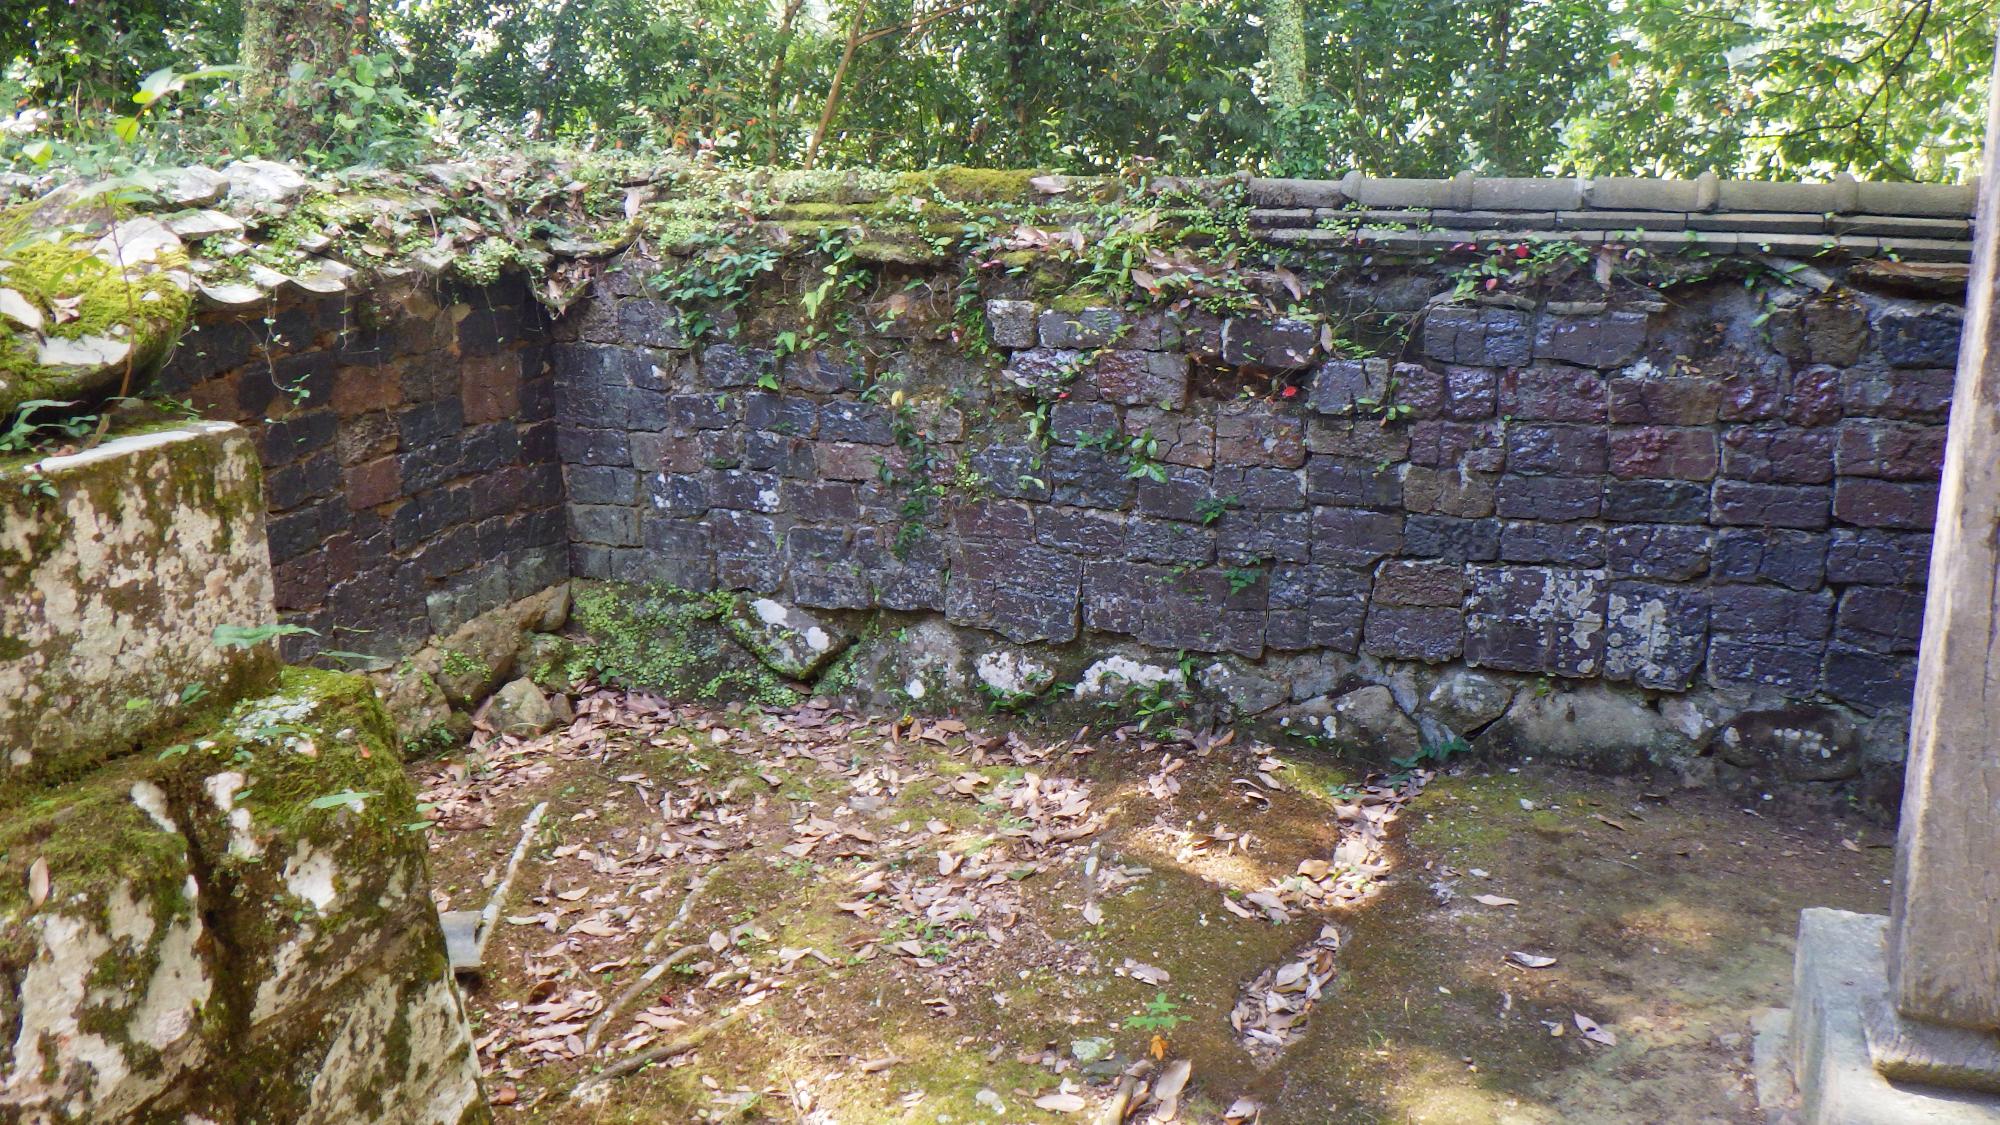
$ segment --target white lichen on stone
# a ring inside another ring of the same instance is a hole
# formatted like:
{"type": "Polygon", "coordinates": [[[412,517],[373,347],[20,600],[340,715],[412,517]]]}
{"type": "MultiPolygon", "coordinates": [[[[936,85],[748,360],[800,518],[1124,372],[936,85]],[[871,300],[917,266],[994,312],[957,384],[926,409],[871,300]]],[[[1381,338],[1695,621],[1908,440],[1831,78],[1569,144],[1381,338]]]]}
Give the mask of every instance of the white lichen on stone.
{"type": "Polygon", "coordinates": [[[1141,662],[1122,655],[1113,655],[1099,660],[1088,667],[1074,688],[1076,698],[1120,694],[1133,688],[1143,689],[1166,684],[1181,686],[1183,679],[1180,669],[1141,662]]]}
{"type": "Polygon", "coordinates": [[[334,859],[330,854],[312,849],[309,843],[302,841],[286,863],[284,877],[287,888],[292,894],[309,902],[321,913],[325,913],[336,899],[334,859]]]}

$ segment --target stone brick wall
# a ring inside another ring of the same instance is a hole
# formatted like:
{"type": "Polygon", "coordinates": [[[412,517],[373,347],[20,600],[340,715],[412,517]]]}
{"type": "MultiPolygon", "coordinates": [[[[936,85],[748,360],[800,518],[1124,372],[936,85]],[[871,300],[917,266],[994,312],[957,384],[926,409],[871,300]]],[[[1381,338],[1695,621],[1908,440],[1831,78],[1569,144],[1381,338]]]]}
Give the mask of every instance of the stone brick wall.
{"type": "Polygon", "coordinates": [[[186,398],[203,416],[236,420],[254,429],[262,460],[278,609],[286,620],[314,628],[321,635],[289,637],[287,655],[295,659],[319,647],[395,655],[482,612],[560,581],[567,571],[561,480],[555,457],[554,380],[547,367],[547,319],[520,284],[454,290],[429,283],[379,287],[364,297],[308,298],[295,293],[250,313],[215,311],[204,315],[183,340],[160,380],[165,393],[186,398]]]}
{"type": "Polygon", "coordinates": [[[891,270],[877,291],[915,293],[919,310],[836,351],[775,355],[772,308],[746,308],[735,339],[686,339],[678,312],[616,273],[554,351],[575,575],[750,590],[806,607],[930,611],[1018,643],[1132,639],[1155,650],[1231,654],[1251,661],[1306,651],[1345,653],[1384,669],[1446,665],[1633,686],[1649,698],[1725,699],[1712,713],[1816,700],[1863,724],[1883,714],[1882,753],[1895,753],[1911,690],[1929,538],[1960,319],[1956,305],[1817,276],[1817,283],[1759,296],[1735,280],[1696,283],[1616,302],[1441,304],[1450,282],[1421,262],[1341,281],[1342,291],[1403,315],[1407,338],[1376,358],[1328,356],[1314,324],[1044,307],[1001,285],[983,301],[994,359],[968,357],[947,314],[923,317],[924,293],[948,293],[957,278],[891,270]],[[1117,445],[1137,436],[1156,444],[1137,461],[1117,445]],[[1045,413],[1047,443],[1030,437],[1026,415],[1045,413]]]}

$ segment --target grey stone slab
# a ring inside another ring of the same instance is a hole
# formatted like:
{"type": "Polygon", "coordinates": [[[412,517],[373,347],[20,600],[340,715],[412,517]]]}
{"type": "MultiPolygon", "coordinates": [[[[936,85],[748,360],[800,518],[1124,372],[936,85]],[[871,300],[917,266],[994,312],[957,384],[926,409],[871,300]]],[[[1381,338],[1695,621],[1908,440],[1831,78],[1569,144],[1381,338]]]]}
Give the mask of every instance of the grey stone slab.
{"type": "Polygon", "coordinates": [[[1311,208],[1261,208],[1252,210],[1249,215],[1250,227],[1257,228],[1306,227],[1312,225],[1314,212],[1311,208]]]}
{"type": "Polygon", "coordinates": [[[439,918],[444,936],[449,967],[452,972],[478,972],[481,966],[481,953],[478,935],[481,912],[472,910],[456,910],[440,913],[439,918]]]}
{"type": "Polygon", "coordinates": [[[1684,212],[1652,211],[1640,209],[1595,209],[1578,211],[1562,211],[1557,213],[1555,220],[1557,226],[1565,229],[1630,231],[1643,229],[1649,231],[1676,231],[1685,229],[1688,223],[1688,215],[1684,212]]]}
{"type": "Polygon", "coordinates": [[[1500,177],[1496,178],[1476,178],[1472,181],[1469,204],[1472,208],[1515,211],[1528,210],[1551,211],[1583,207],[1584,188],[1582,180],[1533,177],[1500,177]]]}
{"type": "Polygon", "coordinates": [[[1555,226],[1555,210],[1437,210],[1432,212],[1430,221],[1436,224],[1458,228],[1498,230],[1544,229],[1555,226]]]}
{"type": "Polygon", "coordinates": [[[1824,213],[1848,208],[1853,205],[1852,194],[1847,190],[1851,185],[1835,183],[1785,183],[1762,181],[1722,180],[1719,184],[1719,211],[1824,213]]]}
{"type": "Polygon", "coordinates": [[[1972,255],[1972,243],[1966,241],[1886,237],[1881,240],[1884,251],[1894,253],[1897,259],[1904,262],[1953,263],[1970,262],[1972,255]]]}
{"type": "Polygon", "coordinates": [[[1252,178],[1247,186],[1247,197],[1253,205],[1268,208],[1287,208],[1339,207],[1348,202],[1348,197],[1342,192],[1342,181],[1274,178],[1252,178]]]}
{"type": "Polygon", "coordinates": [[[1967,217],[1973,214],[1977,196],[1973,185],[1948,185],[1908,183],[1864,182],[1856,185],[1857,202],[1854,209],[1874,214],[1967,217]]]}
{"type": "Polygon", "coordinates": [[[1802,911],[1795,968],[1790,1054],[1802,1125],[1995,1125],[2000,1122],[2000,1097],[1893,1083],[1877,1072],[1870,1058],[1862,1017],[1869,1004],[1886,1002],[1889,995],[1884,945],[1889,918],[1828,909],[1802,911]]]}
{"type": "Polygon", "coordinates": [[[1757,234],[1821,234],[1828,230],[1827,216],[1818,212],[1725,212],[1691,215],[1688,226],[1705,231],[1730,231],[1757,234]]]}
{"type": "Polygon", "coordinates": [[[1585,191],[1586,204],[1594,209],[1684,212],[1698,209],[1702,203],[1699,183],[1694,180],[1673,180],[1637,177],[1601,177],[1589,181],[1585,191]]]}
{"type": "Polygon", "coordinates": [[[1352,178],[1344,185],[1350,198],[1370,208],[1393,207],[1448,207],[1454,205],[1455,181],[1448,179],[1386,179],[1362,176],[1352,178]]]}
{"type": "Polygon", "coordinates": [[[1888,238],[1919,238],[1969,242],[1971,235],[1971,223],[1963,218],[1939,218],[1862,214],[1831,216],[1830,225],[1833,232],[1842,235],[1870,235],[1888,238]]]}

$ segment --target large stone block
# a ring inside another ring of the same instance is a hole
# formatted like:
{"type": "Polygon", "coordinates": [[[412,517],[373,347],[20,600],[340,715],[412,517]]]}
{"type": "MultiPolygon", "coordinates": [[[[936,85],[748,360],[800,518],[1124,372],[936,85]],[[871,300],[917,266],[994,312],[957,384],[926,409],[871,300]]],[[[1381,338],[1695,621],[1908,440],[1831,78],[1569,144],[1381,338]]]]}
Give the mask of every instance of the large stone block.
{"type": "Polygon", "coordinates": [[[395,752],[394,733],[364,679],[296,669],[285,673],[276,694],[241,702],[218,724],[165,751],[138,754],[0,809],[0,1087],[34,1121],[144,1120],[395,1121],[457,1125],[486,1119],[468,1025],[451,982],[428,882],[414,795],[395,752]]]}
{"type": "Polygon", "coordinates": [[[171,723],[184,692],[229,699],[266,682],[276,667],[271,644],[225,644],[217,629],[272,626],[274,586],[266,543],[258,461],[248,432],[226,423],[196,423],[157,432],[110,439],[85,453],[0,465],[0,790],[26,779],[77,769],[121,752],[152,731],[171,723]]]}

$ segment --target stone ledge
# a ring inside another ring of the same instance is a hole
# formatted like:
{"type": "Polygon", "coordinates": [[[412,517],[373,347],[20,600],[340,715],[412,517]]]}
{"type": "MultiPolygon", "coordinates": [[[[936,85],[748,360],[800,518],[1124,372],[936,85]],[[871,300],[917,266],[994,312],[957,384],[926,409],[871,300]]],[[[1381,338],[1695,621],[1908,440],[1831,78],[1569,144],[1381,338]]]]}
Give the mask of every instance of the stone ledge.
{"type": "Polygon", "coordinates": [[[1802,1125],[1993,1125],[2000,1120],[2000,1097],[1893,1083],[1874,1068],[1864,1030],[1864,1013],[1871,1004],[1888,1002],[1885,951],[1887,917],[1827,909],[1802,911],[1799,933],[1789,1051],[1802,1125]]]}

